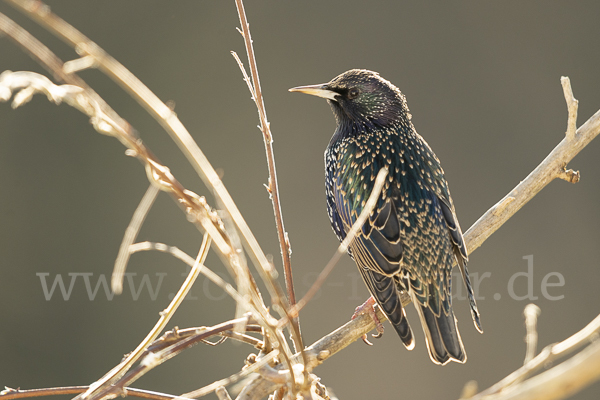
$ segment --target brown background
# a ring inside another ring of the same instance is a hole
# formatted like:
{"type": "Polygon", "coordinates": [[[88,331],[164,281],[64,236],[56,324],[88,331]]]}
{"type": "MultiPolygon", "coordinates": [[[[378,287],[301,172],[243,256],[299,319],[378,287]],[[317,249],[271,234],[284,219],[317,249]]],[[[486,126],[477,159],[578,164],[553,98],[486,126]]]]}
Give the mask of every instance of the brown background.
{"type": "MultiPolygon", "coordinates": [[[[580,103],[579,124],[600,108],[599,2],[595,1],[558,2],[484,1],[425,2],[411,1],[337,1],[305,2],[248,1],[246,6],[253,34],[268,114],[272,126],[284,216],[294,251],[292,260],[298,293],[303,294],[338,246],[325,212],[323,181],[323,153],[335,125],[326,101],[286,92],[292,86],[323,82],[352,67],[376,70],[405,92],[416,126],[442,160],[464,230],[530,172],[564,136],[567,112],[560,84],[560,75],[569,75],[580,103]]],[[[124,148],[115,140],[95,133],[84,116],[66,106],[56,107],[38,95],[29,105],[15,111],[0,103],[0,385],[27,388],[89,384],[113,366],[142,339],[183,279],[184,266],[161,253],[133,256],[130,267],[136,286],[146,273],[155,285],[158,273],[167,273],[154,302],[145,288],[135,302],[130,290],[108,302],[102,288],[91,302],[79,276],[68,302],[57,292],[46,302],[38,273],[47,273],[50,284],[58,273],[69,283],[68,273],[92,273],[93,287],[101,273],[109,276],[125,226],[148,184],[140,164],[124,155],[124,148]]],[[[583,173],[579,185],[556,180],[471,255],[471,272],[490,275],[478,286],[484,335],[479,335],[472,326],[466,301],[454,301],[469,359],[466,365],[435,366],[429,361],[420,330],[415,351],[407,352],[391,329],[371,348],[357,342],[315,370],[341,399],[390,398],[457,398],[466,381],[475,379],[484,389],[520,366],[525,354],[523,308],[530,301],[511,298],[507,285],[515,273],[528,271],[525,256],[533,255],[533,293],[540,308],[539,339],[542,346],[562,340],[583,327],[599,313],[599,143],[593,142],[569,165],[583,173]],[[542,279],[553,271],[564,275],[565,286],[548,288],[550,296],[565,296],[554,302],[542,296],[542,279]]],[[[178,114],[216,168],[222,169],[226,185],[262,245],[281,265],[270,203],[262,185],[267,178],[262,138],[256,127],[257,113],[229,50],[244,51],[233,1],[79,1],[50,1],[52,9],[122,62],[163,100],[174,100],[178,114]]],[[[179,395],[238,371],[249,349],[228,342],[217,348],[198,346],[148,374],[135,386],[179,395]]],[[[347,321],[356,306],[368,297],[351,260],[345,256],[319,295],[301,314],[305,342],[310,343],[347,321]]],[[[170,139],[131,99],[95,70],[80,74],[125,118],[139,130],[146,143],[188,188],[209,195],[170,139]]],[[[194,254],[202,238],[168,197],[162,195],[142,231],[141,239],[163,241],[194,254]]],[[[216,324],[232,316],[233,303],[202,279],[170,325],[183,327],[216,324]]],[[[42,70],[7,39],[0,38],[0,70],[42,70]]],[[[44,40],[65,60],[76,57],[71,50],[2,3],[0,8],[44,40]]],[[[599,398],[598,383],[574,397],[578,400],[599,398]]],[[[527,279],[518,276],[513,287],[518,296],[527,294],[527,279]]],[[[207,264],[225,277],[218,259],[212,255],[207,264]]],[[[411,306],[409,318],[418,326],[411,306]]]]}

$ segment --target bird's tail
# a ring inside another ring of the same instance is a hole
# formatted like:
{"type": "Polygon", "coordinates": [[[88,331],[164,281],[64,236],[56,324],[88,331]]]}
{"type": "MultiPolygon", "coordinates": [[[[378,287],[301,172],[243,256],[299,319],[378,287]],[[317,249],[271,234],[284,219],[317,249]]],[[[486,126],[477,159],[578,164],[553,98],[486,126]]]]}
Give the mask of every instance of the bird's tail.
{"type": "Polygon", "coordinates": [[[447,315],[441,309],[437,317],[427,305],[421,305],[413,294],[413,300],[421,321],[430,358],[436,364],[444,365],[451,361],[465,363],[467,358],[465,350],[457,326],[457,322],[451,307],[447,315]]]}
{"type": "Polygon", "coordinates": [[[393,277],[389,277],[367,269],[359,268],[366,284],[377,303],[384,313],[400,337],[403,343],[408,350],[412,350],[415,345],[413,334],[401,302],[400,294],[397,289],[396,282],[393,277]]]}

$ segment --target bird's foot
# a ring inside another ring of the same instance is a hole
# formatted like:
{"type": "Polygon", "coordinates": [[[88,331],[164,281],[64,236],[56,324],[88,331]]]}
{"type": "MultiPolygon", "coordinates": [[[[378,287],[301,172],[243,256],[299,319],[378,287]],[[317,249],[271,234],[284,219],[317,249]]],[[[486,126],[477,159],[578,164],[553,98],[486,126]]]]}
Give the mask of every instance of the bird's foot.
{"type": "MultiPolygon", "coordinates": [[[[353,320],[359,315],[363,314],[367,314],[371,316],[376,325],[377,334],[372,334],[373,338],[378,338],[382,337],[384,330],[383,324],[382,324],[377,315],[375,309],[375,300],[372,296],[361,305],[356,308],[354,313],[351,318],[353,320]]],[[[367,335],[365,333],[362,337],[362,340],[368,345],[372,346],[373,344],[367,339],[367,335]]]]}

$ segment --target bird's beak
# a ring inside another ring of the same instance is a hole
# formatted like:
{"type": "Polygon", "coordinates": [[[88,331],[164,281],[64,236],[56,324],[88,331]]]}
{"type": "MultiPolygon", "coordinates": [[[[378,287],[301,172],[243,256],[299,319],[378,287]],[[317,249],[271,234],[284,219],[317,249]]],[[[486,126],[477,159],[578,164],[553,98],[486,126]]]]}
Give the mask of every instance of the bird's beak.
{"type": "Polygon", "coordinates": [[[319,84],[315,85],[301,86],[289,89],[290,92],[299,92],[320,97],[325,98],[331,100],[337,101],[336,98],[339,94],[334,91],[327,89],[327,84],[319,84]]]}

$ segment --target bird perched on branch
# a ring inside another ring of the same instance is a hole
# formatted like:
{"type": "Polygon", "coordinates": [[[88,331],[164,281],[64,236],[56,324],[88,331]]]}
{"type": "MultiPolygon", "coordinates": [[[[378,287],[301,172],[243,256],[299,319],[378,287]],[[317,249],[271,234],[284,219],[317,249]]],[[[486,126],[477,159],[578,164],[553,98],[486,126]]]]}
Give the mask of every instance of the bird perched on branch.
{"type": "Polygon", "coordinates": [[[328,214],[337,237],[342,241],[362,211],[371,193],[378,172],[384,167],[388,167],[388,175],[376,205],[349,248],[349,254],[355,261],[372,297],[356,311],[366,309],[374,317],[380,335],[382,328],[373,310],[375,300],[383,311],[408,349],[414,348],[414,337],[401,301],[401,293],[407,293],[414,303],[421,321],[430,358],[434,363],[444,365],[450,361],[464,363],[467,357],[452,308],[451,295],[451,271],[458,264],[467,289],[473,321],[478,331],[483,332],[467,269],[468,254],[448,186],[439,160],[426,142],[415,130],[405,97],[398,88],[374,71],[352,69],[324,84],[298,87],[289,90],[327,98],[338,125],[325,152],[326,191],[328,214]]]}

